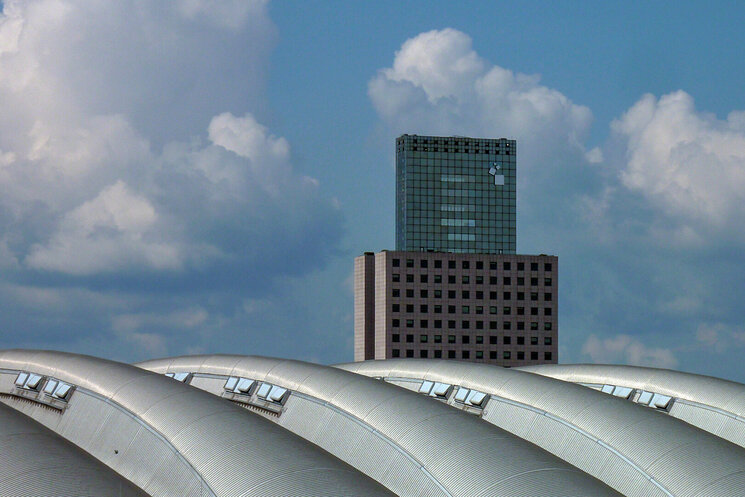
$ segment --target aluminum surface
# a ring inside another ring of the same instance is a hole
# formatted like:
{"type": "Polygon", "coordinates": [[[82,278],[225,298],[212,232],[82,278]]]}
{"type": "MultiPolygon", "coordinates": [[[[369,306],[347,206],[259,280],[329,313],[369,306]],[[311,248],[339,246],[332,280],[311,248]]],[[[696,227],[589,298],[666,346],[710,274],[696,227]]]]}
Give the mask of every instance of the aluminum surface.
{"type": "Polygon", "coordinates": [[[25,371],[52,377],[72,384],[76,388],[63,412],[23,398],[7,395],[0,397],[1,402],[28,415],[84,450],[153,496],[340,496],[392,497],[390,492],[366,476],[297,436],[244,409],[172,379],[128,365],[80,355],[57,352],[12,350],[0,352],[0,393],[10,387],[18,372],[25,371]]]}
{"type": "MultiPolygon", "coordinates": [[[[470,409],[484,419],[538,445],[601,480],[629,497],[667,496],[680,497],[732,497],[745,495],[745,450],[679,420],[620,398],[570,383],[513,369],[457,361],[392,359],[344,364],[337,367],[369,376],[390,380],[406,388],[417,389],[426,381],[427,392],[431,383],[447,384],[489,394],[490,398],[482,410],[470,409]]],[[[468,406],[453,402],[452,396],[448,403],[452,406],[468,406]]]]}
{"type": "Polygon", "coordinates": [[[507,432],[474,417],[400,388],[339,369],[296,361],[257,357],[215,355],[174,358],[148,361],[137,365],[159,373],[193,373],[193,385],[215,394],[233,396],[224,389],[229,377],[240,377],[281,386],[291,391],[279,415],[267,415],[269,419],[295,432],[364,472],[401,496],[429,495],[522,497],[527,495],[554,496],[620,496],[617,492],[547,452],[507,432]]]}
{"type": "Polygon", "coordinates": [[[66,497],[113,496],[132,497],[147,497],[147,494],[92,457],[32,419],[5,405],[0,403],[0,497],[57,497],[62,495],[66,497]]]}
{"type": "Polygon", "coordinates": [[[659,393],[673,398],[672,406],[669,410],[670,415],[745,448],[745,385],[713,377],[662,369],[631,366],[579,364],[576,365],[547,365],[526,367],[518,369],[574,383],[623,386],[645,391],[659,393]]]}

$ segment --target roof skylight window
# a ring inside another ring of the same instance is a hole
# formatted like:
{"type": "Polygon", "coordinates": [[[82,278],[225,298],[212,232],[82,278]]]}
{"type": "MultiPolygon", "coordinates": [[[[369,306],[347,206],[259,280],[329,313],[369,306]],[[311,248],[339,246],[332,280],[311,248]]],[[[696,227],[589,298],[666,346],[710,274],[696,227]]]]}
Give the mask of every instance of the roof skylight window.
{"type": "Polygon", "coordinates": [[[606,385],[608,384],[604,385],[603,386],[601,390],[603,393],[612,394],[614,389],[614,386],[612,385],[606,385]]]}
{"type": "Polygon", "coordinates": [[[430,397],[431,396],[446,398],[450,392],[452,385],[448,384],[436,382],[434,385],[430,393],[430,397]]]}
{"type": "Polygon", "coordinates": [[[42,379],[42,376],[35,374],[31,373],[25,383],[23,387],[32,390],[38,390],[40,383],[42,379]]]}
{"type": "Polygon", "coordinates": [[[68,384],[63,382],[59,382],[59,384],[55,390],[53,394],[54,397],[67,401],[72,393],[72,386],[68,384]]]}
{"type": "Polygon", "coordinates": [[[650,401],[650,405],[660,409],[667,409],[672,399],[670,396],[662,395],[664,394],[655,393],[650,401]]]}
{"type": "Polygon", "coordinates": [[[464,403],[468,395],[469,391],[470,390],[462,387],[459,387],[456,393],[455,398],[456,401],[464,403]]]}
{"type": "Polygon", "coordinates": [[[487,398],[487,394],[476,390],[472,390],[466,398],[466,403],[473,406],[479,407],[483,407],[485,403],[487,398]]]}
{"type": "Polygon", "coordinates": [[[277,386],[272,386],[267,399],[277,403],[282,403],[287,393],[287,389],[277,386]]]}
{"type": "Polygon", "coordinates": [[[642,391],[637,401],[637,402],[641,404],[648,405],[651,400],[653,396],[652,392],[644,391],[642,391]]]}
{"type": "Polygon", "coordinates": [[[433,386],[433,382],[429,381],[423,381],[423,382],[419,388],[418,392],[424,394],[429,394],[433,386]]]}
{"type": "Polygon", "coordinates": [[[227,390],[233,391],[235,388],[238,382],[238,378],[236,377],[229,377],[224,386],[224,389],[227,390]]]}
{"type": "Polygon", "coordinates": [[[255,382],[252,380],[245,378],[240,378],[236,386],[234,391],[240,393],[245,393],[243,394],[249,393],[251,389],[255,382]]]}
{"type": "Polygon", "coordinates": [[[20,387],[24,385],[28,377],[28,373],[22,372],[20,373],[19,373],[15,381],[15,385],[20,387]]]}
{"type": "Polygon", "coordinates": [[[176,374],[175,372],[173,378],[178,381],[181,382],[185,382],[188,378],[190,373],[186,372],[177,372],[176,374]]]}
{"type": "Polygon", "coordinates": [[[257,395],[259,398],[266,399],[272,387],[272,385],[268,383],[262,383],[258,389],[257,395]]]}
{"type": "Polygon", "coordinates": [[[613,396],[628,399],[632,393],[633,389],[629,387],[616,386],[613,391],[613,396]]]}
{"type": "Polygon", "coordinates": [[[51,395],[53,393],[59,382],[58,381],[53,379],[49,379],[46,383],[44,389],[43,388],[44,393],[51,395]]]}

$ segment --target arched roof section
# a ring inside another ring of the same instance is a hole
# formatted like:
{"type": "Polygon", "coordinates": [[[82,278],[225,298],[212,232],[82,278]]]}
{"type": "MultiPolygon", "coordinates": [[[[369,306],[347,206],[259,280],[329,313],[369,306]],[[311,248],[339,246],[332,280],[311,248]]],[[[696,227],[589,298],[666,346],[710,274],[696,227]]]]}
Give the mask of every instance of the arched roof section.
{"type": "Polygon", "coordinates": [[[625,495],[632,497],[666,496],[679,497],[732,497],[745,495],[745,451],[741,448],[676,419],[660,415],[652,409],[570,383],[521,371],[488,365],[454,361],[392,359],[344,364],[337,367],[397,384],[474,414],[540,446],[603,481],[625,495]],[[480,400],[485,396],[480,403],[469,402],[469,398],[480,400]],[[438,396],[437,390],[450,393],[438,396]]]}
{"type": "Polygon", "coordinates": [[[86,453],[27,416],[5,405],[0,403],[0,497],[56,497],[62,495],[69,497],[88,497],[92,495],[104,495],[128,497],[147,497],[147,494],[86,453]]]}
{"type": "Polygon", "coordinates": [[[663,369],[631,366],[582,364],[575,365],[547,365],[524,367],[519,369],[569,382],[582,384],[588,387],[608,392],[617,387],[633,389],[634,393],[629,400],[646,405],[654,405],[657,398],[670,399],[670,407],[666,411],[669,415],[684,421],[740,446],[745,448],[745,385],[719,378],[663,369]]]}
{"type": "Polygon", "coordinates": [[[128,365],[81,355],[57,352],[13,350],[0,352],[0,401],[36,420],[95,457],[154,497],[191,496],[339,496],[390,497],[390,492],[364,475],[297,436],[244,409],[174,380],[128,365]],[[48,382],[60,382],[68,386],[65,398],[45,392],[48,382]]]}
{"type": "Polygon", "coordinates": [[[547,452],[507,432],[471,416],[403,389],[339,369],[296,361],[250,356],[212,355],[183,357],[146,361],[137,366],[185,380],[192,385],[264,413],[270,419],[307,439],[364,472],[400,496],[511,496],[540,495],[545,497],[620,496],[602,483],[547,452]],[[281,401],[281,407],[271,406],[268,398],[273,388],[283,389],[275,397],[281,401]]]}

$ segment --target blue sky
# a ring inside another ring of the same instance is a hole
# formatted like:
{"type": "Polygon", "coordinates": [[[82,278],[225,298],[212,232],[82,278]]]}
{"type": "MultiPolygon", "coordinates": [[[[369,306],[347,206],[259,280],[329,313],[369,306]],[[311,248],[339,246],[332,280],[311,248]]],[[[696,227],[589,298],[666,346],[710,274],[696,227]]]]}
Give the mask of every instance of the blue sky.
{"type": "Polygon", "coordinates": [[[97,4],[79,0],[30,0],[0,2],[0,347],[37,347],[79,351],[124,360],[197,352],[231,352],[285,356],[329,363],[352,360],[352,258],[364,251],[394,247],[393,138],[404,132],[518,138],[518,250],[527,253],[552,253],[560,256],[560,361],[565,362],[616,362],[670,367],[745,381],[739,358],[745,350],[745,94],[743,7],[736,2],[503,2],[274,2],[230,0],[127,1],[97,4]]]}

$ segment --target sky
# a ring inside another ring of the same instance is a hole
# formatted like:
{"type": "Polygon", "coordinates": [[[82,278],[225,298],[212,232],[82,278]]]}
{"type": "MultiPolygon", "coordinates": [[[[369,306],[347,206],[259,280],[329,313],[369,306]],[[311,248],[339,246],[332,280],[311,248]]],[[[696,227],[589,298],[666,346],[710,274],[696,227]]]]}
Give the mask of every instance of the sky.
{"type": "Polygon", "coordinates": [[[707,2],[323,2],[243,0],[120,0],[0,0],[0,346],[66,350],[126,361],[191,353],[259,354],[331,363],[353,360],[353,258],[363,252],[394,248],[394,138],[403,133],[504,137],[518,140],[518,252],[559,255],[559,362],[607,362],[672,368],[745,381],[741,358],[745,350],[745,69],[743,61],[745,7],[735,1],[707,2]]]}

